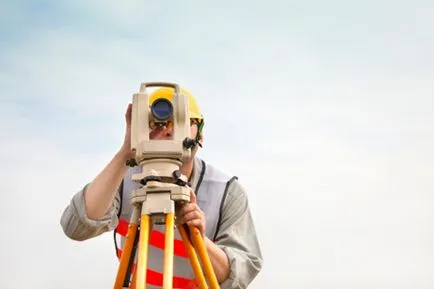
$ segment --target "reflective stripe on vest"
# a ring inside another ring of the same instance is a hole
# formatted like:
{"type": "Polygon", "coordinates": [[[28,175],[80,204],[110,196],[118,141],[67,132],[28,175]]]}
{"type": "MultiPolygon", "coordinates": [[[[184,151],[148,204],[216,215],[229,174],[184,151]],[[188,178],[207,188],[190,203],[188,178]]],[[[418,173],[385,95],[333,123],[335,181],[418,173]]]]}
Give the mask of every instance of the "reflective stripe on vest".
{"type": "MultiPolygon", "coordinates": [[[[197,196],[197,203],[205,215],[206,221],[206,230],[205,234],[210,240],[214,240],[216,234],[217,234],[220,215],[220,209],[225,197],[226,189],[231,177],[221,172],[212,166],[197,159],[195,162],[195,169],[201,168],[201,178],[196,188],[193,188],[197,196]]],[[[164,234],[164,225],[153,225],[149,242],[148,260],[147,283],[153,287],[158,288],[162,287],[163,277],[164,234]]],[[[188,256],[179,232],[175,229],[174,248],[174,255],[173,288],[196,288],[197,286],[188,256]]],[[[120,243],[120,248],[123,248],[131,214],[130,192],[140,186],[136,183],[131,181],[131,175],[139,172],[139,167],[134,167],[129,170],[124,179],[123,187],[122,208],[119,218],[119,224],[115,231],[116,241],[120,243]]],[[[118,249],[116,253],[119,259],[122,253],[122,249],[118,249]]],[[[133,270],[137,261],[137,253],[136,253],[133,270]]]]}

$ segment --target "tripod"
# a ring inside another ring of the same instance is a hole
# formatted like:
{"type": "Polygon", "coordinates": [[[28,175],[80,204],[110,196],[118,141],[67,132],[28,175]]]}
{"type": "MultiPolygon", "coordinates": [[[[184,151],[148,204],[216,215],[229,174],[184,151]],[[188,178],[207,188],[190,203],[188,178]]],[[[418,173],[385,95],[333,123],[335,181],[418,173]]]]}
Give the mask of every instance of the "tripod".
{"type": "MultiPolygon", "coordinates": [[[[160,161],[160,169],[166,172],[163,177],[154,174],[143,177],[146,173],[132,177],[144,186],[133,191],[131,197],[133,208],[115,283],[114,289],[131,288],[146,289],[146,274],[148,262],[148,244],[153,224],[165,224],[165,233],[163,285],[163,289],[172,289],[173,274],[175,211],[190,200],[190,190],[184,177],[179,170],[169,170],[176,168],[170,161],[160,161]],[[138,262],[131,279],[131,269],[136,249],[138,249],[138,262]],[[138,245],[136,242],[138,236],[138,245]]],[[[182,238],[183,243],[188,254],[189,260],[195,275],[197,283],[200,289],[208,289],[207,283],[197,256],[199,256],[211,289],[218,289],[219,287],[211,262],[206,250],[201,233],[196,227],[188,227],[184,224],[176,226],[182,238]]]]}

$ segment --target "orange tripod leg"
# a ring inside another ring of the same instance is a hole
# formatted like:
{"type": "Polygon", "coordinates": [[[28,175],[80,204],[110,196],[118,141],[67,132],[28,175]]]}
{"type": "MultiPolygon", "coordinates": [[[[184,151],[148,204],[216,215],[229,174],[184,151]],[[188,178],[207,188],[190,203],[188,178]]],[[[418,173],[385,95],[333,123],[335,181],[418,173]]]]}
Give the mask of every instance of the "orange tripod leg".
{"type": "Polygon", "coordinates": [[[174,249],[174,215],[175,214],[171,213],[166,214],[165,235],[164,263],[163,284],[163,289],[172,289],[173,277],[173,271],[174,249]]]}
{"type": "Polygon", "coordinates": [[[148,258],[149,233],[150,231],[150,216],[146,214],[142,214],[140,226],[140,236],[138,250],[139,248],[138,257],[138,263],[136,269],[135,276],[136,274],[135,283],[135,288],[140,289],[145,289],[146,287],[147,264],[148,258]]]}
{"type": "Polygon", "coordinates": [[[132,252],[137,231],[137,224],[138,208],[134,207],[131,220],[128,229],[127,234],[125,238],[125,242],[121,257],[117,275],[114,288],[117,289],[122,289],[124,284],[127,272],[128,267],[132,252]]]}
{"type": "Polygon", "coordinates": [[[133,276],[131,284],[131,289],[136,289],[136,282],[137,276],[137,272],[136,267],[133,272],[133,276]]]}
{"type": "Polygon", "coordinates": [[[190,262],[192,266],[192,268],[195,274],[196,280],[200,289],[208,289],[207,283],[202,271],[200,265],[196,252],[190,241],[185,229],[184,225],[180,225],[179,227],[178,225],[178,231],[179,231],[183,241],[185,247],[189,257],[190,262]]]}
{"type": "Polygon", "coordinates": [[[208,254],[207,253],[202,236],[198,228],[192,226],[190,227],[189,227],[193,245],[194,245],[202,262],[202,264],[204,268],[205,274],[210,284],[210,288],[213,289],[218,289],[220,288],[214,271],[208,254]]]}

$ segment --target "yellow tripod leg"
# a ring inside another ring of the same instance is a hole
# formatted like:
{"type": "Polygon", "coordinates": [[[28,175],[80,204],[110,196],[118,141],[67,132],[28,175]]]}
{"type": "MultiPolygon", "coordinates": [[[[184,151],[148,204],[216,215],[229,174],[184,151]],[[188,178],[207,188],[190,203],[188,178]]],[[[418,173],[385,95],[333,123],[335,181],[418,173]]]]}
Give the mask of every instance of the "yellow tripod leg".
{"type": "Polygon", "coordinates": [[[192,240],[192,242],[197,251],[201,261],[204,268],[205,274],[208,280],[211,289],[219,289],[219,285],[213,268],[208,254],[206,250],[202,236],[198,228],[191,226],[189,227],[192,240]]]}
{"type": "Polygon", "coordinates": [[[179,227],[178,225],[178,231],[179,231],[183,241],[185,247],[188,254],[191,265],[196,277],[196,280],[200,289],[208,289],[207,283],[202,271],[200,265],[196,252],[190,241],[185,229],[184,225],[180,225],[179,227]]]}
{"type": "Polygon", "coordinates": [[[171,213],[166,214],[165,235],[164,263],[163,282],[163,289],[172,289],[173,281],[173,273],[174,251],[174,215],[175,214],[171,213]]]}
{"type": "Polygon", "coordinates": [[[137,218],[139,209],[135,206],[134,206],[132,215],[125,240],[124,248],[123,248],[117,275],[115,283],[114,289],[122,289],[126,276],[129,263],[134,245],[134,241],[136,236],[137,230],[137,222],[138,222],[137,218]]]}
{"type": "Polygon", "coordinates": [[[135,288],[140,289],[145,289],[146,287],[147,264],[148,258],[149,233],[150,231],[150,216],[146,214],[142,214],[141,218],[140,229],[140,236],[138,248],[139,249],[138,256],[138,263],[136,269],[135,288]]]}

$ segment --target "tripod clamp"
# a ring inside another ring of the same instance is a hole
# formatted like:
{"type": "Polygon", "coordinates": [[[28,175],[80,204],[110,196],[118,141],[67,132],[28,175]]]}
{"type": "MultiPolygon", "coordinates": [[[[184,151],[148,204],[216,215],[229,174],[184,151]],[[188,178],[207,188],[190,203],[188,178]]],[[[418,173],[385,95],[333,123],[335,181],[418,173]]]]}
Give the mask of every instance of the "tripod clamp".
{"type": "Polygon", "coordinates": [[[172,175],[174,176],[172,177],[164,177],[153,175],[147,176],[141,180],[139,181],[142,185],[146,186],[148,182],[153,181],[169,183],[173,183],[179,186],[190,186],[190,184],[188,181],[186,176],[182,174],[183,173],[179,170],[175,170],[172,175]]]}

